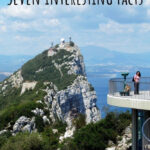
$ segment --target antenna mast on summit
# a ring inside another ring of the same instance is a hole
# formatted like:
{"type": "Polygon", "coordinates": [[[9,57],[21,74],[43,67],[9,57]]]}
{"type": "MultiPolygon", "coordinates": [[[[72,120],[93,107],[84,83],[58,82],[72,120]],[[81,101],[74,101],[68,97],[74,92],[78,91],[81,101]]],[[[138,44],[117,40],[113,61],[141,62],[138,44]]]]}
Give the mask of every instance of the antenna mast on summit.
{"type": "Polygon", "coordinates": [[[72,39],[70,35],[69,40],[70,43],[72,39]]]}
{"type": "Polygon", "coordinates": [[[55,43],[51,42],[51,48],[53,48],[53,44],[55,43]]]}

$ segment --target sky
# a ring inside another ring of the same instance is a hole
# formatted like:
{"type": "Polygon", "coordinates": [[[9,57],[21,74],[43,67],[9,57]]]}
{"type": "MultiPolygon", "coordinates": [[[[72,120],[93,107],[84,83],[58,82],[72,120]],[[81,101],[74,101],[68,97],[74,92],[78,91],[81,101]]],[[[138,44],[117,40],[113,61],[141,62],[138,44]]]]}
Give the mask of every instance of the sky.
{"type": "MultiPolygon", "coordinates": [[[[9,0],[0,0],[0,54],[9,55],[19,55],[23,54],[28,55],[34,55],[50,47],[52,41],[55,44],[59,43],[60,39],[63,38],[67,41],[71,35],[73,41],[80,47],[89,46],[94,46],[103,47],[107,49],[121,52],[134,53],[150,52],[150,0],[144,0],[143,6],[119,6],[114,3],[114,4],[110,6],[106,5],[102,6],[103,5],[94,6],[90,5],[78,6],[68,6],[60,5],[54,6],[49,5],[47,6],[42,4],[38,6],[29,6],[25,5],[21,6],[10,6],[6,5],[11,1],[9,0]]],[[[136,0],[132,0],[133,3],[136,0]]],[[[17,0],[18,2],[21,0],[17,0]]]]}

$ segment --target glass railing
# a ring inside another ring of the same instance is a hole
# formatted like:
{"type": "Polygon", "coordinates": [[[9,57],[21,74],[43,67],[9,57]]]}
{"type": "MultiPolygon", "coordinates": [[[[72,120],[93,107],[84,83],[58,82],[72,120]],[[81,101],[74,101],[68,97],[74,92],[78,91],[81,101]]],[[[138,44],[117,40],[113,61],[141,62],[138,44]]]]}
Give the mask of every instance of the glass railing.
{"type": "Polygon", "coordinates": [[[126,81],[124,79],[120,78],[116,78],[110,79],[109,84],[109,95],[117,96],[120,97],[120,96],[125,97],[131,97],[137,99],[150,99],[150,77],[143,77],[140,79],[139,88],[139,94],[135,94],[134,89],[135,91],[135,86],[133,80],[132,82],[132,78],[127,78],[126,81]]]}

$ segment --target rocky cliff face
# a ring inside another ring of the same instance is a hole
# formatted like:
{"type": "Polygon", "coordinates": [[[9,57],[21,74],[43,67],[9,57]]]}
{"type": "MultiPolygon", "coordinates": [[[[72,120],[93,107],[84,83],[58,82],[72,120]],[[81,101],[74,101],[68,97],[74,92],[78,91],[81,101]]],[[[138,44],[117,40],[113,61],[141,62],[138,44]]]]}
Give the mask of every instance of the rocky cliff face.
{"type": "Polygon", "coordinates": [[[57,92],[52,91],[54,90],[47,89],[47,94],[44,98],[44,100],[48,107],[50,105],[52,106],[49,108],[50,112],[50,115],[54,123],[55,119],[55,115],[56,116],[61,120],[65,120],[68,124],[69,125],[71,124],[71,120],[76,116],[81,113],[86,115],[86,121],[87,123],[94,122],[98,121],[100,118],[100,114],[96,106],[96,100],[97,100],[95,91],[93,90],[91,90],[91,85],[88,83],[86,78],[82,76],[78,76],[74,81],[72,85],[68,86],[67,89],[62,90],[57,92]]]}
{"type": "Polygon", "coordinates": [[[96,105],[97,98],[94,89],[91,84],[87,81],[83,59],[79,49],[76,45],[70,45],[70,43],[64,43],[51,48],[45,51],[37,56],[33,59],[28,62],[20,69],[7,79],[0,84],[0,113],[0,120],[5,120],[4,124],[0,125],[0,129],[7,129],[11,130],[13,134],[20,132],[27,131],[31,132],[36,129],[36,117],[39,116],[43,119],[43,123],[52,124],[59,120],[67,123],[68,130],[72,128],[72,122],[74,118],[81,114],[85,115],[86,121],[87,124],[91,122],[97,122],[100,118],[100,113],[96,105]],[[11,113],[16,115],[10,117],[9,108],[11,108],[11,113]]]}

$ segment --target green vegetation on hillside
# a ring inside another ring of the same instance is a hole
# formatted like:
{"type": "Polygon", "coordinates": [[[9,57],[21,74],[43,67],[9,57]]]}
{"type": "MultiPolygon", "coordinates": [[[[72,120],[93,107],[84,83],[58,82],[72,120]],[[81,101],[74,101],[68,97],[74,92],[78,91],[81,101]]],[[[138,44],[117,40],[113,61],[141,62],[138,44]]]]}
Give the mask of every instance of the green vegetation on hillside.
{"type": "MultiPolygon", "coordinates": [[[[8,140],[2,147],[1,150],[50,150],[48,149],[49,145],[52,146],[54,145],[49,142],[53,142],[49,140],[48,139],[49,137],[45,135],[46,136],[42,136],[42,134],[36,133],[28,134],[30,133],[26,133],[22,134],[18,134],[17,136],[12,137],[11,136],[8,140]]],[[[55,142],[57,146],[57,144],[59,142],[54,141],[54,138],[53,141],[54,142],[55,142]]],[[[50,149],[53,150],[55,149],[50,149]]],[[[52,137],[52,134],[51,135],[52,137]]]]}
{"type": "Polygon", "coordinates": [[[115,144],[116,142],[116,137],[123,134],[123,130],[131,123],[131,114],[128,112],[119,114],[113,113],[107,113],[109,114],[105,118],[94,124],[94,123],[89,124],[85,126],[83,126],[84,121],[84,116],[79,116],[77,120],[78,120],[78,127],[79,127],[76,131],[73,138],[69,138],[64,141],[63,143],[59,143],[59,136],[63,133],[65,132],[65,124],[59,122],[54,126],[50,127],[44,127],[41,133],[34,133],[30,134],[26,133],[17,134],[17,136],[11,137],[9,135],[1,135],[0,138],[1,139],[0,146],[0,150],[55,150],[59,148],[61,149],[59,150],[89,150],[87,149],[94,150],[105,150],[105,149],[108,145],[108,140],[112,140],[115,144]],[[52,127],[56,129],[58,129],[58,133],[53,134],[52,129],[52,127]],[[79,124],[80,120],[83,123],[79,124]]]}
{"type": "Polygon", "coordinates": [[[92,123],[81,128],[75,132],[74,137],[73,139],[67,139],[64,143],[62,150],[67,150],[65,149],[72,150],[88,150],[86,149],[95,150],[105,150],[105,149],[108,145],[108,140],[112,140],[115,144],[116,142],[116,138],[118,135],[122,135],[123,131],[131,122],[131,116],[129,112],[127,112],[125,113],[117,114],[113,113],[109,113],[106,117],[106,118],[94,124],[92,123]]]}
{"type": "MultiPolygon", "coordinates": [[[[95,124],[93,123],[86,125],[85,116],[81,114],[73,120],[74,125],[76,128],[73,138],[69,138],[64,140],[64,142],[60,143],[59,137],[65,133],[67,124],[56,118],[57,122],[49,124],[47,123],[44,124],[42,117],[34,114],[31,110],[38,108],[43,110],[46,116],[49,118],[50,114],[48,109],[44,106],[47,104],[42,104],[36,101],[43,101],[43,99],[46,94],[45,90],[48,86],[49,89],[55,89],[49,82],[53,82],[57,87],[59,91],[66,88],[73,83],[77,76],[73,74],[69,75],[68,73],[69,67],[66,63],[72,61],[73,57],[70,55],[74,54],[63,49],[58,51],[56,55],[48,57],[47,54],[48,51],[45,51],[41,54],[37,56],[33,59],[29,61],[25,64],[21,68],[24,81],[36,81],[38,82],[36,86],[33,90],[26,90],[21,96],[21,87],[17,89],[12,87],[10,82],[6,79],[6,83],[2,84],[0,92],[0,130],[7,129],[10,131],[0,135],[0,150],[58,150],[56,149],[65,150],[104,150],[108,144],[108,140],[112,140],[115,144],[117,136],[122,134],[123,130],[129,125],[131,121],[131,117],[129,113],[122,113],[120,114],[110,113],[103,119],[95,124]],[[35,117],[35,122],[37,130],[37,133],[19,133],[15,136],[11,136],[12,128],[17,119],[22,116],[31,117],[29,118],[35,117]],[[58,69],[57,65],[62,65],[64,62],[65,64],[58,69]],[[57,129],[54,134],[53,129],[57,129]],[[44,82],[48,82],[45,85],[44,82]]],[[[90,84],[90,90],[93,91],[94,89],[90,84]]],[[[74,43],[70,43],[70,46],[74,46],[74,43]]],[[[54,50],[57,51],[57,49],[54,50]]]]}
{"type": "MultiPolygon", "coordinates": [[[[42,100],[46,94],[46,92],[42,89],[46,89],[47,85],[44,85],[43,81],[44,82],[49,81],[47,82],[52,82],[57,86],[59,90],[67,88],[67,86],[71,85],[77,76],[75,75],[69,75],[68,72],[69,69],[67,64],[61,67],[61,72],[55,65],[56,62],[59,66],[60,64],[69,62],[74,58],[70,56],[74,53],[72,53],[67,51],[62,49],[63,50],[58,51],[56,55],[49,57],[47,56],[48,50],[45,51],[23,65],[22,70],[22,75],[24,79],[24,81],[39,81],[34,89],[35,90],[26,90],[21,96],[21,87],[19,88],[14,88],[7,78],[4,85],[3,82],[1,83],[0,92],[0,130],[2,130],[9,125],[7,124],[10,123],[12,129],[12,126],[19,117],[22,116],[31,117],[35,115],[30,111],[36,108],[41,108],[45,107],[41,104],[37,103],[38,100],[42,100]],[[5,84],[6,89],[5,90],[1,90],[5,84]]],[[[38,131],[43,132],[44,128],[42,122],[41,123],[42,118],[38,117],[36,117],[36,122],[38,130],[38,131]]],[[[63,125],[60,129],[62,133],[64,130],[64,126],[63,125]]],[[[51,88],[55,88],[53,87],[48,87],[51,88]]],[[[57,51],[57,49],[54,50],[57,51]]]]}
{"type": "Polygon", "coordinates": [[[60,64],[68,62],[72,60],[74,58],[70,57],[72,54],[72,53],[62,49],[55,55],[50,57],[47,56],[48,51],[47,50],[37,56],[33,59],[24,64],[22,68],[22,75],[25,81],[50,81],[54,83],[58,88],[60,90],[65,89],[69,84],[70,86],[76,77],[76,75],[68,75],[68,70],[65,64],[65,67],[61,67],[61,72],[55,67],[54,62],[55,62],[60,65],[60,64]],[[42,71],[40,71],[38,70],[42,69],[42,71]],[[62,71],[63,77],[61,74],[62,71]]]}
{"type": "Polygon", "coordinates": [[[52,128],[47,126],[43,130],[43,132],[31,133],[19,133],[15,136],[11,136],[7,133],[0,135],[0,140],[1,138],[0,145],[0,150],[55,150],[59,147],[60,147],[59,141],[59,137],[62,132],[59,132],[59,129],[58,132],[54,134],[52,130],[52,128]]]}
{"type": "Polygon", "coordinates": [[[34,90],[26,90],[24,94],[20,95],[21,92],[21,88],[12,88],[12,87],[5,90],[5,94],[1,93],[0,94],[0,111],[6,108],[7,107],[14,105],[17,105],[21,103],[22,102],[29,101],[38,100],[42,99],[45,95],[46,93],[42,90],[44,87],[43,83],[38,83],[35,88],[34,90]],[[38,90],[38,94],[37,92],[38,90]]]}
{"type": "Polygon", "coordinates": [[[42,83],[38,83],[35,88],[34,90],[27,90],[24,94],[20,95],[21,91],[20,87],[19,89],[17,89],[13,88],[8,90],[5,95],[4,97],[3,94],[0,94],[0,130],[1,130],[8,125],[7,124],[11,121],[12,124],[21,116],[23,115],[29,117],[33,116],[33,113],[30,111],[36,108],[40,108],[44,107],[41,105],[43,104],[37,103],[36,104],[37,100],[42,100],[43,98],[46,94],[47,93],[42,90],[44,86],[42,83]]]}
{"type": "Polygon", "coordinates": [[[21,116],[31,117],[35,115],[30,111],[36,108],[43,108],[43,106],[39,103],[34,102],[36,101],[28,101],[23,103],[22,103],[18,105],[14,105],[10,106],[2,111],[0,113],[0,130],[1,130],[8,126],[8,123],[12,123],[10,124],[13,125],[17,119],[21,116]]]}
{"type": "Polygon", "coordinates": [[[73,124],[77,130],[78,129],[79,129],[85,126],[86,124],[86,119],[85,115],[81,114],[80,114],[77,116],[78,117],[73,120],[73,124]]]}

